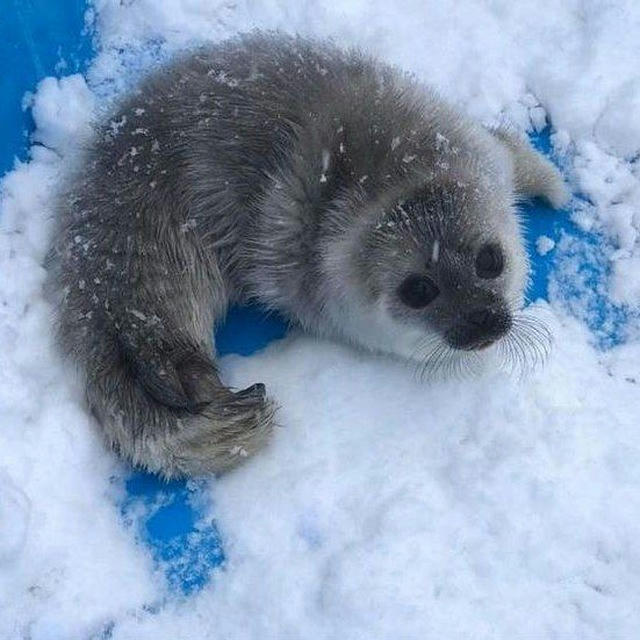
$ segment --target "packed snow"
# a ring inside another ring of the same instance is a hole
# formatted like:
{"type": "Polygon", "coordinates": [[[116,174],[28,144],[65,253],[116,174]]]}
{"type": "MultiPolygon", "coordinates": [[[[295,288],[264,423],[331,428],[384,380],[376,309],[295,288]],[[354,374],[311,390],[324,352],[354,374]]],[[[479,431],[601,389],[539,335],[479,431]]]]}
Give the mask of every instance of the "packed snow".
{"type": "Polygon", "coordinates": [[[278,639],[637,639],[640,627],[640,136],[640,5],[633,0],[607,2],[409,0],[400,6],[380,0],[239,2],[192,0],[96,0],[86,19],[95,27],[98,53],[86,76],[43,79],[29,99],[36,124],[30,161],[3,177],[0,218],[0,638],[37,640],[181,638],[278,639]],[[538,301],[531,309],[552,327],[556,343],[546,366],[520,381],[496,370],[470,380],[421,383],[413,367],[294,332],[251,357],[227,356],[222,362],[225,379],[238,388],[263,380],[280,405],[279,428],[270,447],[237,470],[205,485],[207,519],[214,520],[224,543],[225,563],[202,589],[188,596],[175,592],[121,512],[127,467],[104,448],[83,403],[81,383],[53,347],[50,307],[42,290],[53,193],[102,108],[150,66],[193,43],[220,39],[257,26],[333,38],[342,45],[357,45],[412,72],[485,123],[509,122],[522,130],[541,131],[551,122],[553,151],[576,195],[569,214],[580,231],[551,245],[557,265],[550,284],[551,302],[538,301]],[[603,347],[600,336],[617,335],[603,347]]]}

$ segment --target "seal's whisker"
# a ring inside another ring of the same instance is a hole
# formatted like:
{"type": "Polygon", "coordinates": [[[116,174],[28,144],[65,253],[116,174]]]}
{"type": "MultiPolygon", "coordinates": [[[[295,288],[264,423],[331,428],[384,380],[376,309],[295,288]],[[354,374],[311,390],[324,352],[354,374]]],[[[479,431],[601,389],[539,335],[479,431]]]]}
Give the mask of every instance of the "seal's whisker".
{"type": "Polygon", "coordinates": [[[420,341],[412,353],[411,360],[415,363],[414,370],[414,375],[419,381],[425,381],[426,366],[433,353],[443,341],[436,335],[431,335],[420,341]]]}
{"type": "Polygon", "coordinates": [[[538,318],[526,313],[517,313],[512,316],[513,323],[510,332],[501,340],[499,352],[501,356],[503,366],[512,373],[517,374],[521,377],[543,364],[549,356],[552,340],[551,333],[545,324],[538,318]]]}
{"type": "Polygon", "coordinates": [[[447,345],[441,342],[436,347],[430,354],[429,358],[425,359],[423,370],[423,375],[429,378],[432,378],[439,374],[442,366],[444,356],[446,355],[447,345]]]}
{"type": "Polygon", "coordinates": [[[537,318],[529,315],[522,314],[516,318],[516,325],[522,334],[539,357],[541,362],[546,361],[550,353],[553,341],[553,337],[551,332],[544,322],[537,318]]]}

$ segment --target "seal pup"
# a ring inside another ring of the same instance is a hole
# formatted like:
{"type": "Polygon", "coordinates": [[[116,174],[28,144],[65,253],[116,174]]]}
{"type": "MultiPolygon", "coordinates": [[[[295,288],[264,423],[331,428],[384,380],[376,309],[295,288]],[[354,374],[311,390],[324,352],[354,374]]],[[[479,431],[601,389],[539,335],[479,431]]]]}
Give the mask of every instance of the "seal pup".
{"type": "Polygon", "coordinates": [[[185,55],[147,77],[97,128],[78,168],[69,179],[56,206],[57,222],[48,261],[50,284],[56,294],[57,331],[62,350],[79,366],[86,383],[86,399],[109,445],[132,462],[168,478],[224,471],[263,446],[273,426],[274,409],[261,383],[240,391],[229,390],[218,376],[212,330],[232,302],[257,301],[317,334],[336,337],[368,349],[416,359],[435,371],[454,359],[451,354],[474,354],[497,341],[522,347],[524,326],[517,321],[529,268],[514,204],[521,197],[541,196],[557,207],[568,198],[558,171],[523,139],[506,130],[489,131],[398,70],[356,51],[344,51],[330,44],[276,34],[253,33],[185,55]]]}

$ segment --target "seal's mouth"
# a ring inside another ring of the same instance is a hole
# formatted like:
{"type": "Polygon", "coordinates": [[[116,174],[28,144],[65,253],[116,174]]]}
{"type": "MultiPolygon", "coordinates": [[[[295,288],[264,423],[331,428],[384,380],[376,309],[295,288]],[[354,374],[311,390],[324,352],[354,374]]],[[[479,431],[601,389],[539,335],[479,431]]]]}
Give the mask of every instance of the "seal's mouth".
{"type": "Polygon", "coordinates": [[[473,346],[473,350],[484,350],[486,349],[497,342],[498,338],[493,340],[487,340],[480,343],[474,347],[473,346]]]}
{"type": "Polygon", "coordinates": [[[533,315],[515,310],[481,327],[465,322],[465,314],[459,314],[449,326],[439,333],[438,339],[431,342],[431,347],[425,351],[420,364],[421,375],[432,377],[442,374],[446,377],[480,373],[488,363],[511,373],[524,374],[544,363],[550,352],[552,341],[552,335],[545,323],[533,315]]]}
{"type": "Polygon", "coordinates": [[[503,336],[500,336],[495,338],[490,339],[486,339],[476,342],[468,344],[457,344],[452,342],[451,340],[447,339],[448,344],[452,347],[457,350],[468,351],[482,351],[487,349],[498,342],[503,336]]]}

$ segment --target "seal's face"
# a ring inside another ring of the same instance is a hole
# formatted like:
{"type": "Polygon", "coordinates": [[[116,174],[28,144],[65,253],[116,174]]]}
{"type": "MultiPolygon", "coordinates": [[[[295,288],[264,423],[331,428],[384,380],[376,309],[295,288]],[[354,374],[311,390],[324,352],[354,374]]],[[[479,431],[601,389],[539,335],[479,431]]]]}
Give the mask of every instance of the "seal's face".
{"type": "Polygon", "coordinates": [[[432,255],[428,257],[422,269],[417,268],[405,276],[388,298],[388,307],[397,317],[424,323],[441,333],[446,343],[454,349],[471,350],[484,348],[504,336],[512,327],[512,313],[502,293],[504,276],[507,268],[504,249],[499,241],[487,241],[476,247],[450,247],[435,238],[431,242],[432,255]]]}
{"type": "Polygon", "coordinates": [[[421,360],[431,353],[444,360],[453,352],[478,352],[492,345],[509,339],[517,324],[528,273],[528,264],[515,211],[511,202],[502,202],[494,195],[473,183],[441,181],[422,188],[389,204],[363,234],[358,253],[354,258],[357,285],[369,308],[369,325],[363,322],[359,340],[374,348],[421,360]]]}

